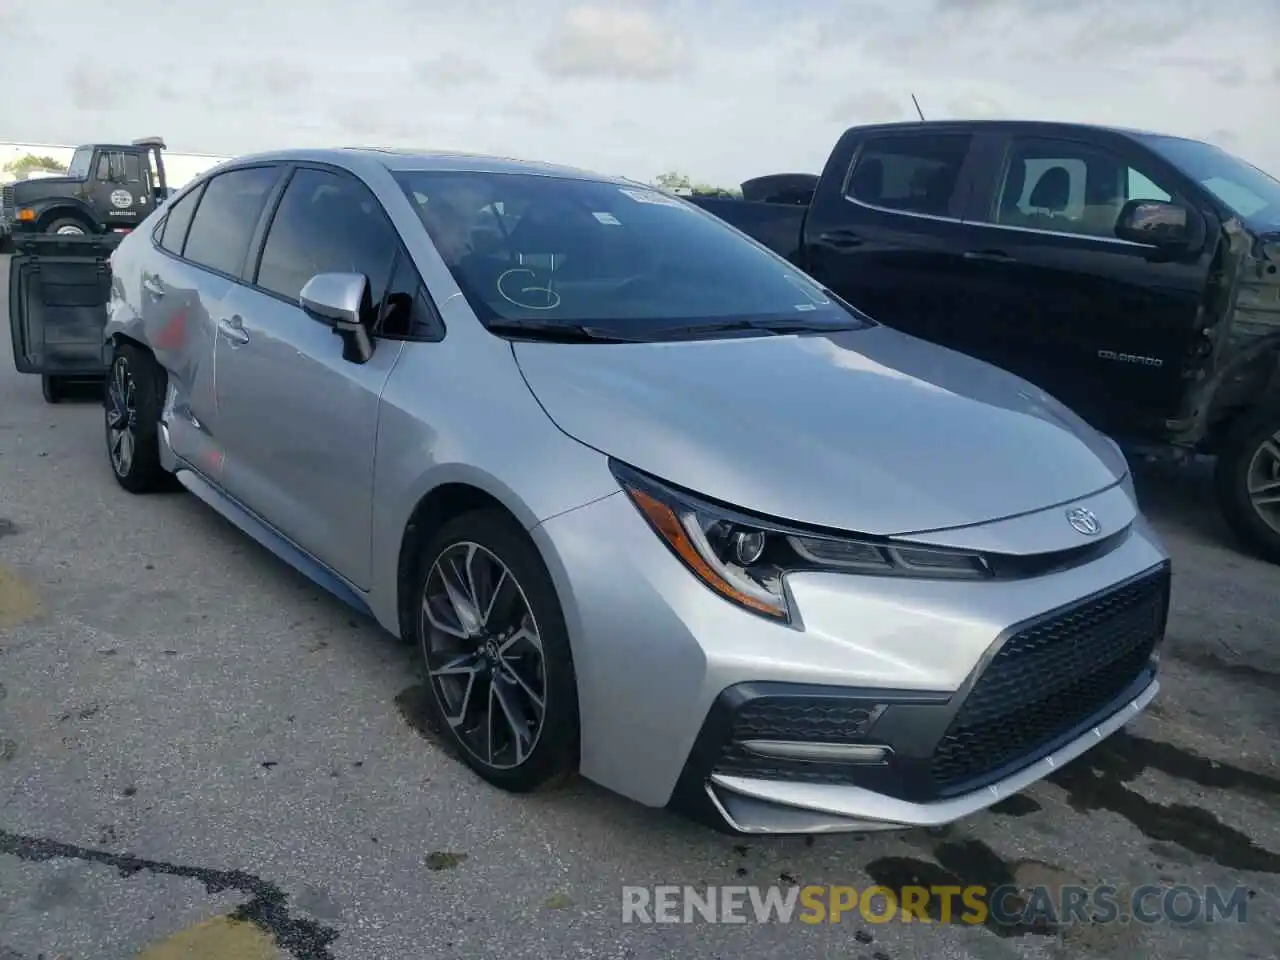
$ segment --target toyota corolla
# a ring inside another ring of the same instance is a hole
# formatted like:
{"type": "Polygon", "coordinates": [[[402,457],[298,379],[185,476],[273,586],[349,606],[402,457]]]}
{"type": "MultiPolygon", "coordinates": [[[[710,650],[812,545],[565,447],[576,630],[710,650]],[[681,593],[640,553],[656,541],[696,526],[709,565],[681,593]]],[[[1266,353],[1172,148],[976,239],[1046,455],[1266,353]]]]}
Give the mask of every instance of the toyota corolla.
{"type": "Polygon", "coordinates": [[[1034,386],[986,364],[883,327],[741,233],[683,201],[637,184],[562,168],[470,156],[343,150],[285,152],[236,160],[202,176],[165,204],[115,251],[107,339],[106,448],[119,484],[137,494],[179,483],[297,568],[421,649],[435,720],[462,761],[497,787],[527,792],[577,772],[646,805],[677,805],[733,832],[794,833],[939,825],[976,812],[1041,778],[1114,732],[1152,701],[1170,591],[1169,560],[1138,509],[1125,460],[1115,445],[1034,386]]]}

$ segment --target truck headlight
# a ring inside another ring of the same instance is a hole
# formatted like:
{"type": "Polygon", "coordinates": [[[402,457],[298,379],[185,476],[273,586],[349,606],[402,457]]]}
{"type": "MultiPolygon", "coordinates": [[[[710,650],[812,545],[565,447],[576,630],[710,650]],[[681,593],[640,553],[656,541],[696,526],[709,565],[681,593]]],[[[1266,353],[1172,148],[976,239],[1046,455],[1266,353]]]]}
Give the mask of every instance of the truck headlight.
{"type": "Polygon", "coordinates": [[[934,579],[985,579],[993,576],[989,562],[978,553],[937,548],[880,538],[809,531],[788,523],[751,516],[675,488],[612,459],[609,464],[619,484],[656,533],[693,574],[709,588],[740,607],[770,619],[789,623],[791,618],[784,586],[785,575],[803,570],[934,579]]]}

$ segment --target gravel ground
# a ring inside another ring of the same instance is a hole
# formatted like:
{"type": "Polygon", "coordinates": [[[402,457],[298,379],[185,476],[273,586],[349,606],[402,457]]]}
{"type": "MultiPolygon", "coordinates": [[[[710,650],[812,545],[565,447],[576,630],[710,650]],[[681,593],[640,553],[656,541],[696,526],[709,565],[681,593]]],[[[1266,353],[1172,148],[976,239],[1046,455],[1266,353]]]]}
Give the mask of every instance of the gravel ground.
{"type": "Polygon", "coordinates": [[[44,405],[36,378],[13,373],[6,337],[0,364],[0,960],[110,960],[129,956],[373,960],[429,957],[580,958],[888,958],[1273,957],[1277,941],[1280,767],[1274,737],[1280,676],[1280,571],[1236,553],[1214,512],[1205,471],[1145,468],[1140,490],[1175,559],[1175,595],[1162,693],[1151,711],[1122,733],[1013,802],[942,832],[800,840],[734,840],[580,784],[549,795],[517,799],[483,785],[417,730],[418,677],[406,649],[283,566],[188,495],[131,498],[113,483],[104,455],[100,409],[91,403],[44,405]],[[626,884],[898,884],[916,877],[930,883],[1245,886],[1250,890],[1246,923],[1018,927],[868,923],[854,914],[842,924],[623,925],[620,890],[626,884]]]}

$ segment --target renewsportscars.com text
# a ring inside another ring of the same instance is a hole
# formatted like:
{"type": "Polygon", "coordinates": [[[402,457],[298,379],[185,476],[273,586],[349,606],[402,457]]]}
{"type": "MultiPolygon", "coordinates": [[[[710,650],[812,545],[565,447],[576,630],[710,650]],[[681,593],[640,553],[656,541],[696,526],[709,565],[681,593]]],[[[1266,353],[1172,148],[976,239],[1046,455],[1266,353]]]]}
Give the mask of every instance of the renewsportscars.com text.
{"type": "Polygon", "coordinates": [[[626,886],[621,894],[623,923],[779,923],[834,924],[853,919],[868,923],[931,923],[975,925],[1078,924],[1138,923],[1187,925],[1208,922],[1246,922],[1250,892],[1247,887],[1223,888],[1148,884],[1129,889],[1106,885],[1046,887],[908,886],[900,888],[811,885],[782,887],[736,886],[626,886]]]}

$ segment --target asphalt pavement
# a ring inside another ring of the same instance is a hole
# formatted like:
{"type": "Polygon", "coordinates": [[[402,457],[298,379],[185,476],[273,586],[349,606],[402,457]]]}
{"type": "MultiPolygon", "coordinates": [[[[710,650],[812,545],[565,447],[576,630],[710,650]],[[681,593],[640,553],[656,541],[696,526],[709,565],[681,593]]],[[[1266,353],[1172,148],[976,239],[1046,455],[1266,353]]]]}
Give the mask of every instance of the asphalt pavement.
{"type": "Polygon", "coordinates": [[[727,837],[580,782],[543,796],[508,796],[478,781],[421,729],[421,689],[414,659],[404,646],[317,589],[186,494],[133,498],[114,484],[105,456],[101,408],[92,401],[46,406],[36,378],[13,372],[5,322],[0,359],[0,960],[152,958],[407,960],[438,957],[569,958],[843,958],[865,960],[1134,957],[1178,959],[1273,957],[1280,938],[1280,759],[1275,740],[1280,690],[1280,570],[1239,554],[1215,514],[1205,470],[1146,467],[1139,490],[1175,558],[1174,600],[1161,694],[1147,716],[1029,792],[947,830],[867,837],[766,840],[727,837]],[[913,884],[1174,886],[1248,888],[1245,922],[1001,924],[872,923],[854,911],[842,924],[623,924],[623,885],[872,885],[913,884]]]}

